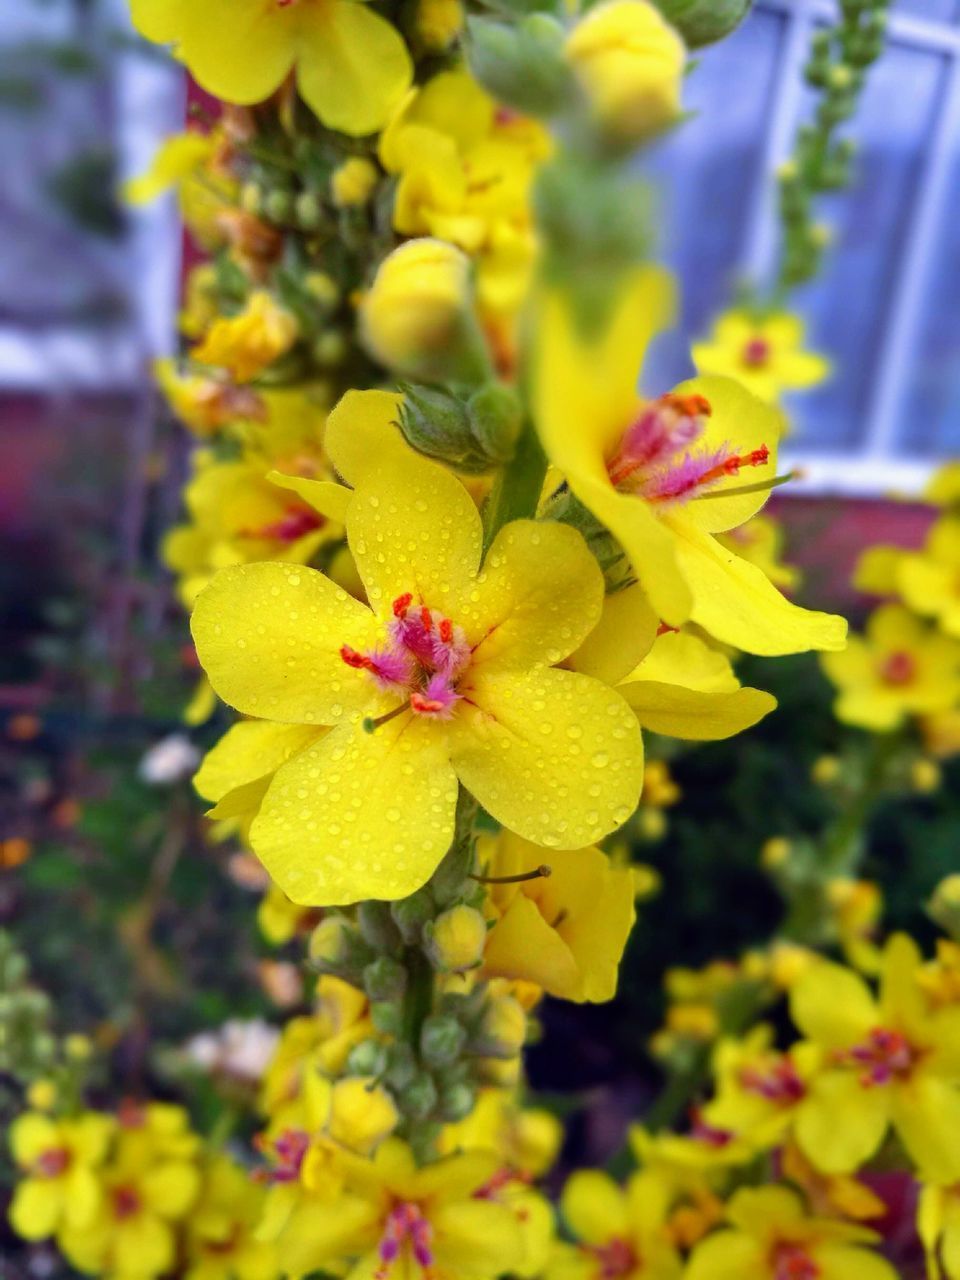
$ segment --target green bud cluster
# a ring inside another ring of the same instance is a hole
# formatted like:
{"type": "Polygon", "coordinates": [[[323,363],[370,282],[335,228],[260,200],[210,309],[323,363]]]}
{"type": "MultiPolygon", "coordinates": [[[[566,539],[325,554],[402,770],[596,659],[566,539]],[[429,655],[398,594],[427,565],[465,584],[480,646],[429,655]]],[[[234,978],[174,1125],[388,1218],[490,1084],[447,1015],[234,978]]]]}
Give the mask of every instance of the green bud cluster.
{"type": "Polygon", "coordinates": [[[400,421],[401,430],[411,446],[430,457],[438,459],[463,473],[481,474],[508,463],[512,457],[522,424],[522,407],[516,391],[502,383],[491,379],[474,388],[452,385],[448,387],[400,384],[405,396],[400,421]]]}
{"type": "Polygon", "coordinates": [[[845,188],[850,182],[855,148],[853,141],[835,137],[838,128],[855,114],[869,67],[878,59],[884,47],[889,0],[842,0],[837,25],[814,32],[804,73],[806,81],[819,95],[813,120],[799,128],[793,155],[779,172],[779,200],[783,239],[777,285],[779,295],[815,277],[831,236],[814,218],[816,197],[845,188]]]}

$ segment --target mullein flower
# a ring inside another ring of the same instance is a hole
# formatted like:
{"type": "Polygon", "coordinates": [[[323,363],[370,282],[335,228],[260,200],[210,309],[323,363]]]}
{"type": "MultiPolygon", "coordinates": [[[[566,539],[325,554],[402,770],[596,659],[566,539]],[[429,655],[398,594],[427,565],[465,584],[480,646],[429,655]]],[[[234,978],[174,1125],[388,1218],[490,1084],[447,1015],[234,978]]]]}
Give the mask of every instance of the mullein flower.
{"type": "Polygon", "coordinates": [[[692,345],[692,357],[699,373],[732,377],[761,399],[773,403],[777,403],[784,392],[814,388],[829,376],[831,365],[825,357],[804,350],[804,325],[800,318],[788,312],[776,312],[756,317],[743,310],[735,309],[726,312],[717,318],[710,339],[692,345]]]}
{"type": "Polygon", "coordinates": [[[821,655],[822,669],[838,690],[834,708],[838,720],[880,733],[901,727],[911,716],[948,711],[960,696],[960,643],[934,631],[900,605],[883,605],[871,614],[863,636],[851,636],[846,651],[821,655]]]}
{"type": "Polygon", "coordinates": [[[297,339],[299,331],[297,322],[293,315],[277,303],[266,290],[256,290],[248,298],[242,311],[234,316],[217,318],[201,340],[191,351],[192,358],[199,363],[222,367],[239,383],[248,382],[291,348],[297,339]]]}
{"type": "Polygon", "coordinates": [[[352,496],[346,516],[348,539],[371,606],[362,605],[316,571],[272,563],[223,570],[198,598],[192,624],[201,662],[222,698],[258,721],[236,727],[217,753],[222,776],[235,767],[234,788],[267,786],[250,830],[251,846],[294,902],[334,905],[366,898],[394,899],[410,894],[427,880],[452,841],[458,778],[497,820],[533,842],[552,848],[581,848],[623,824],[636,807],[642,775],[642,745],[634,716],[618,694],[590,677],[556,668],[596,625],[602,604],[602,576],[580,535],[567,527],[520,520],[502,529],[481,565],[482,529],[477,509],[458,479],[402,447],[389,456],[389,470],[375,468],[352,496]],[[243,729],[242,758],[235,766],[231,755],[243,729]],[[257,749],[258,734],[272,760],[257,749]]]}
{"type": "Polygon", "coordinates": [[[688,1280],[717,1280],[726,1276],[740,1280],[896,1280],[896,1270],[869,1247],[880,1241],[880,1236],[865,1228],[833,1219],[806,1216],[800,1196],[785,1187],[740,1188],[731,1200],[726,1213],[731,1226],[713,1234],[696,1248],[685,1274],[688,1280]]]}
{"type": "Polygon", "coordinates": [[[185,0],[131,0],[133,21],[141,33],[153,41],[172,44],[201,87],[230,103],[253,104],[268,98],[295,71],[299,92],[325,126],[352,135],[368,135],[382,126],[408,87],[413,72],[403,39],[391,24],[358,0],[323,0],[319,3],[283,0],[264,5],[261,0],[205,0],[201,5],[185,0]]]}
{"type": "Polygon", "coordinates": [[[247,1170],[222,1156],[215,1156],[202,1167],[202,1189],[198,1200],[187,1222],[186,1239],[187,1266],[183,1274],[185,1280],[278,1280],[281,1274],[280,1262],[271,1244],[256,1238],[256,1232],[263,1209],[264,1188],[251,1179],[247,1170]]]}
{"type": "Polygon", "coordinates": [[[605,328],[591,339],[581,336],[569,303],[558,293],[548,293],[541,303],[536,378],[536,421],[547,456],[564,475],[576,497],[619,539],[657,615],[671,627],[692,620],[718,639],[748,652],[772,655],[843,647],[846,624],[838,617],[803,610],[785,600],[759,568],[719,544],[714,536],[735,529],[759,511],[775,482],[776,452],[784,421],[779,413],[729,378],[697,378],[652,401],[637,398],[636,369],[646,344],[673,314],[671,279],[658,269],[643,268],[627,281],[605,328]]]}
{"type": "Polygon", "coordinates": [[[625,1188],[619,1187],[609,1175],[598,1170],[581,1170],[570,1176],[561,1195],[560,1212],[576,1242],[574,1246],[558,1243],[545,1271],[546,1280],[677,1280],[684,1270],[679,1256],[669,1240],[665,1226],[669,1195],[668,1189],[654,1173],[642,1172],[633,1176],[625,1188]]]}
{"type": "Polygon", "coordinates": [[[930,529],[922,552],[900,552],[894,573],[897,586],[905,604],[920,615],[933,618],[947,635],[960,639],[960,517],[949,515],[941,518],[930,529]]]}
{"type": "Polygon", "coordinates": [[[99,1170],[106,1157],[115,1124],[111,1117],[93,1112],[85,1112],[75,1119],[57,1120],[29,1110],[16,1118],[10,1128],[9,1137],[11,1152],[22,1176],[15,1189],[9,1210],[10,1222],[17,1234],[28,1240],[43,1240],[66,1226],[82,1229],[87,1226],[96,1214],[102,1199],[99,1170]]]}
{"type": "Polygon", "coordinates": [[[892,1124],[914,1162],[932,1180],[947,1182],[960,1178],[960,1158],[953,1137],[960,1125],[960,1005],[931,1009],[919,981],[924,969],[916,945],[903,934],[892,937],[884,952],[879,999],[875,999],[863,979],[849,970],[825,961],[813,966],[791,991],[791,1015],[803,1034],[822,1052],[822,1069],[816,1073],[795,1116],[795,1133],[801,1149],[817,1167],[828,1172],[849,1172],[873,1156],[892,1124]]]}

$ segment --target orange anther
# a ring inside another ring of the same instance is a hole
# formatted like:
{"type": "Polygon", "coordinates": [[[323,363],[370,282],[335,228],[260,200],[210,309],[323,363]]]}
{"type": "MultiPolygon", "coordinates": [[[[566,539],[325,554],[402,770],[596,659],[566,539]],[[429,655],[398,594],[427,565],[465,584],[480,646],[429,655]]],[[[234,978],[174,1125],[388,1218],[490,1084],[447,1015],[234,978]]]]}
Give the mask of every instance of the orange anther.
{"type": "Polygon", "coordinates": [[[405,593],[395,599],[392,608],[395,617],[400,618],[404,617],[412,601],[412,593],[405,593]]]}

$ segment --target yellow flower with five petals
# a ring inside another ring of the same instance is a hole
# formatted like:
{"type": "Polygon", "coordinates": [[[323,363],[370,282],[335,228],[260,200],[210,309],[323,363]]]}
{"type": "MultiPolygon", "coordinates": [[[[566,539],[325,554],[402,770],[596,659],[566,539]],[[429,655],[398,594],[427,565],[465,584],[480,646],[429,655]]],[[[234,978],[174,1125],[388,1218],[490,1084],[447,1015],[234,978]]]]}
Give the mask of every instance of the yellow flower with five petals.
{"type": "Polygon", "coordinates": [[[56,1120],[33,1110],[18,1116],[10,1127],[9,1140],[14,1161],[25,1176],[17,1184],[9,1209],[10,1222],[17,1234],[28,1240],[38,1240],[51,1236],[65,1225],[81,1228],[87,1225],[99,1207],[101,1196],[98,1168],[104,1161],[114,1126],[112,1117],[86,1111],[75,1119],[56,1120]]]}
{"type": "Polygon", "coordinates": [[[776,312],[756,317],[736,308],[717,317],[710,339],[692,345],[692,358],[699,373],[733,377],[761,399],[775,404],[783,392],[813,388],[829,376],[831,365],[825,357],[804,350],[804,325],[799,317],[787,312],[776,312]]]}

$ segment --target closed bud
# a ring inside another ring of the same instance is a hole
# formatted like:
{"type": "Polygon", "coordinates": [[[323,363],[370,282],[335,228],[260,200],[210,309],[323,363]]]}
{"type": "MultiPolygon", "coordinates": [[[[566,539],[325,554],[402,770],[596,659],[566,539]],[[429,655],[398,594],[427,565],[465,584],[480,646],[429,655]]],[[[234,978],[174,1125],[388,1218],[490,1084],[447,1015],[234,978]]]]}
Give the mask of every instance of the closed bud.
{"type": "Polygon", "coordinates": [[[426,926],[424,932],[424,948],[434,967],[443,972],[462,972],[478,966],[481,962],[487,935],[487,927],[483,915],[473,908],[465,905],[457,905],[444,912],[426,926]]]}
{"type": "Polygon", "coordinates": [[[42,1111],[51,1111],[58,1101],[58,1092],[56,1084],[51,1079],[40,1079],[33,1082],[27,1089],[26,1098],[31,1108],[42,1111]]]}
{"type": "Polygon", "coordinates": [[[365,205],[370,198],[379,180],[380,172],[377,167],[370,159],[363,157],[349,157],[334,172],[331,179],[331,191],[334,204],[339,208],[358,207],[365,205]]]}
{"type": "Polygon", "coordinates": [[[769,871],[773,871],[783,867],[789,860],[793,851],[791,841],[782,836],[775,836],[768,839],[762,846],[760,856],[762,866],[769,871]]]}
{"type": "Polygon", "coordinates": [[[942,771],[936,761],[926,758],[919,758],[912,763],[910,770],[910,782],[914,791],[920,794],[931,794],[938,790],[942,781],[942,771]]]}
{"type": "Polygon", "coordinates": [[[522,426],[523,410],[519,397],[513,389],[499,382],[490,382],[475,391],[468,402],[467,407],[472,435],[484,456],[494,463],[504,464],[512,459],[522,426]]]}
{"type": "Polygon", "coordinates": [[[407,241],[383,260],[360,309],[362,335],[371,353],[386,366],[399,374],[426,381],[460,380],[474,384],[488,375],[489,361],[472,309],[471,263],[467,256],[453,245],[430,237],[407,241]]]}
{"type": "Polygon", "coordinates": [[[407,973],[405,967],[398,961],[388,956],[380,956],[364,968],[363,973],[364,988],[371,1001],[398,1001],[402,999],[407,983],[407,973]]]}
{"type": "Polygon", "coordinates": [[[67,1058],[75,1062],[85,1062],[91,1057],[93,1050],[92,1042],[88,1036],[78,1033],[67,1035],[63,1043],[64,1051],[67,1058]]]}
{"type": "Polygon", "coordinates": [[[566,39],[565,56],[585,91],[597,123],[612,141],[629,145],[645,139],[675,122],[681,111],[680,94],[686,58],[684,42],[653,4],[643,0],[608,0],[588,10],[566,39]]]}
{"type": "Polygon", "coordinates": [[[438,387],[410,386],[403,387],[404,397],[400,418],[400,428],[408,442],[417,451],[466,473],[481,473],[491,469],[492,462],[478,449],[472,433],[466,404],[456,394],[438,387]]]}
{"type": "Polygon", "coordinates": [[[385,1076],[385,1080],[395,1092],[403,1091],[417,1076],[418,1070],[415,1055],[411,1046],[402,1042],[391,1044],[388,1050],[388,1060],[385,1076]]]}
{"type": "Polygon", "coordinates": [[[425,1073],[417,1076],[400,1094],[399,1101],[403,1114],[413,1121],[423,1121],[430,1116],[437,1104],[438,1098],[437,1089],[431,1077],[425,1073]]]}
{"type": "Polygon", "coordinates": [[[442,1119],[447,1123],[456,1123],[466,1118],[473,1111],[476,1101],[476,1092],[465,1084],[457,1084],[443,1090],[440,1095],[439,1104],[439,1109],[442,1119]]]}
{"type": "Polygon", "coordinates": [[[298,226],[304,230],[309,231],[318,229],[324,223],[324,211],[322,201],[314,192],[303,192],[296,198],[294,209],[295,218],[298,226]]]}
{"type": "Polygon", "coordinates": [[[400,1036],[402,1029],[402,1006],[393,1000],[371,1003],[370,1013],[371,1019],[376,1030],[385,1035],[394,1036],[400,1036]]]}
{"type": "Polygon", "coordinates": [[[347,1077],[336,1082],[333,1086],[328,1130],[331,1138],[349,1149],[364,1155],[368,1154],[393,1131],[399,1120],[399,1112],[391,1094],[374,1080],[355,1077],[347,1077]]]}
{"type": "Polygon", "coordinates": [[[313,344],[312,351],[315,360],[322,368],[328,370],[337,368],[343,363],[349,353],[349,344],[344,334],[337,329],[331,329],[320,334],[313,344]]]}
{"type": "Polygon", "coordinates": [[[326,310],[332,310],[338,305],[341,299],[341,290],[332,277],[325,272],[308,272],[303,281],[304,288],[309,295],[326,310]]]}
{"type": "Polygon", "coordinates": [[[734,31],[752,7],[752,0],[655,0],[658,8],[683,38],[688,48],[695,49],[722,39],[734,31]]]}
{"type": "Polygon", "coordinates": [[[409,897],[395,902],[391,904],[391,915],[398,928],[405,943],[412,946],[420,941],[424,924],[435,915],[436,907],[428,886],[423,888],[409,897]]]}
{"type": "Polygon", "coordinates": [[[363,1041],[353,1047],[350,1052],[347,1061],[347,1069],[350,1074],[371,1077],[378,1077],[386,1072],[388,1064],[388,1051],[385,1045],[379,1041],[371,1038],[363,1041]]]}
{"type": "Polygon", "coordinates": [[[275,189],[266,194],[263,205],[263,211],[266,218],[275,223],[285,223],[291,221],[294,215],[294,197],[288,192],[275,189]]]}
{"type": "Polygon", "coordinates": [[[262,213],[264,197],[263,191],[259,184],[252,182],[246,182],[240,190],[240,205],[244,212],[256,216],[262,213]]]}
{"type": "Polygon", "coordinates": [[[349,967],[354,949],[352,945],[357,936],[356,929],[341,915],[328,915],[312,931],[308,945],[308,956],[314,967],[321,972],[335,973],[345,967],[349,967]]]}
{"type": "Polygon", "coordinates": [[[526,1040],[527,1024],[526,1014],[517,1000],[511,996],[501,995],[489,998],[471,1049],[484,1056],[500,1059],[509,1059],[518,1056],[526,1040]]]}
{"type": "Polygon", "coordinates": [[[940,881],[927,905],[927,910],[930,917],[956,941],[960,941],[960,873],[952,873],[940,881]]]}
{"type": "Polygon", "coordinates": [[[464,9],[462,0],[417,0],[415,15],[415,32],[420,43],[426,51],[434,53],[444,53],[454,42],[462,30],[464,19],[464,9]]]}
{"type": "Polygon", "coordinates": [[[367,943],[377,951],[393,954],[399,952],[401,945],[401,939],[399,931],[391,915],[389,904],[377,901],[367,901],[360,904],[357,910],[357,920],[361,935],[367,943]]]}
{"type": "Polygon", "coordinates": [[[468,21],[467,59],[474,76],[498,101],[530,115],[547,117],[559,112],[570,97],[573,88],[569,68],[563,56],[564,29],[558,21],[543,12],[524,17],[517,23],[505,23],[488,18],[474,17],[468,21]]]}
{"type": "Polygon", "coordinates": [[[422,1057],[429,1067],[440,1068],[452,1065],[460,1056],[465,1046],[466,1032],[460,1023],[448,1014],[435,1014],[426,1018],[421,1031],[420,1048],[422,1057]]]}

